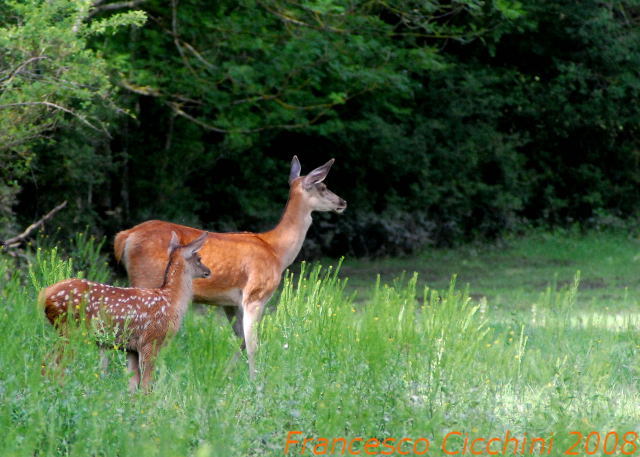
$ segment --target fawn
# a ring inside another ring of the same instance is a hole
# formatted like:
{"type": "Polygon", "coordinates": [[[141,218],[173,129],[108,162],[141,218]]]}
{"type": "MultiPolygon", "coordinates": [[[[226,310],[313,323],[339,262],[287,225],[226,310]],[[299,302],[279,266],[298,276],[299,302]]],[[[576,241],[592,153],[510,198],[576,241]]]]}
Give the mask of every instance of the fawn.
{"type": "Polygon", "coordinates": [[[38,300],[48,319],[63,335],[68,317],[78,321],[83,310],[87,325],[93,320],[99,319],[101,325],[114,330],[117,342],[127,350],[128,368],[133,374],[130,380],[129,389],[134,392],[142,381],[143,389],[148,390],[157,354],[164,341],[178,331],[189,303],[193,298],[192,279],[197,278],[208,278],[212,272],[201,262],[198,252],[202,247],[206,239],[206,234],[185,245],[179,245],[177,233],[172,233],[168,249],[168,260],[162,285],[153,289],[116,287],[80,279],[70,279],[59,282],[42,290],[38,300]]]}

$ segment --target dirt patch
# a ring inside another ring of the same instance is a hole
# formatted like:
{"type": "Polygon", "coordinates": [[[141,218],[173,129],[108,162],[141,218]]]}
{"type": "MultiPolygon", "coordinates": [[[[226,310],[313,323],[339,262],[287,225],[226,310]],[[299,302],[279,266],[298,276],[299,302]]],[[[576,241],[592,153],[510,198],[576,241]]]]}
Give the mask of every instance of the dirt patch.
{"type": "MultiPolygon", "coordinates": [[[[579,289],[586,290],[591,290],[605,288],[607,287],[607,284],[603,278],[592,278],[588,279],[581,279],[579,285],[579,289]]],[[[568,288],[572,286],[574,282],[573,280],[564,280],[562,281],[558,281],[558,288],[568,288]]]]}
{"type": "Polygon", "coordinates": [[[469,296],[474,302],[479,302],[483,299],[487,299],[489,302],[488,297],[486,294],[474,293],[470,293],[469,296]]]}
{"type": "MultiPolygon", "coordinates": [[[[590,279],[582,278],[580,279],[579,288],[581,290],[593,290],[600,289],[608,287],[607,282],[602,278],[596,277],[598,278],[588,278],[590,279]]],[[[564,280],[557,280],[556,286],[558,290],[567,289],[573,286],[574,280],[572,279],[568,279],[564,280]]],[[[543,289],[547,287],[552,285],[552,281],[534,281],[527,283],[538,289],[543,289]]]]}
{"type": "Polygon", "coordinates": [[[561,267],[565,267],[573,265],[575,263],[569,260],[563,259],[537,259],[525,257],[519,257],[517,258],[509,259],[508,262],[511,265],[522,268],[529,268],[533,267],[540,268],[552,266],[561,267]]]}
{"type": "Polygon", "coordinates": [[[391,280],[403,274],[408,278],[412,276],[414,271],[418,272],[420,278],[423,279],[434,277],[440,273],[436,270],[431,268],[417,267],[419,266],[412,267],[409,265],[404,267],[384,266],[360,267],[355,267],[343,266],[341,269],[341,275],[352,278],[361,278],[374,279],[379,274],[383,280],[391,280]]]}

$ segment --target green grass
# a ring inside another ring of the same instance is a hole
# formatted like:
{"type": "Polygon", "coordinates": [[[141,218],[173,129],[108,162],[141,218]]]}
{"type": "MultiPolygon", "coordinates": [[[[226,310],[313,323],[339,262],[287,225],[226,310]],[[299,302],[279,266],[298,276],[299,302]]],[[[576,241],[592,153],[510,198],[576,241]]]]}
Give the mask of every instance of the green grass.
{"type": "MultiPolygon", "coordinates": [[[[71,274],[73,266],[51,251],[42,252],[31,262],[31,272],[14,270],[13,260],[0,257],[0,295],[4,306],[0,314],[0,456],[248,456],[283,455],[288,431],[303,431],[298,437],[321,438],[427,438],[432,442],[428,455],[441,456],[440,441],[452,430],[482,438],[503,437],[507,430],[518,436],[554,438],[553,455],[561,455],[575,439],[568,432],[618,432],[620,439],[640,423],[638,304],[638,241],[623,235],[607,234],[572,235],[547,233],[513,240],[501,246],[430,251],[412,258],[371,261],[347,261],[341,270],[305,266],[299,274],[287,277],[275,307],[262,319],[258,382],[250,382],[244,362],[232,363],[237,344],[223,316],[214,309],[188,313],[183,329],[161,353],[153,393],[129,395],[123,354],[113,351],[108,373],[100,373],[98,351],[82,327],[70,336],[72,358],[66,362],[64,378],[52,372],[42,377],[40,369],[60,340],[35,305],[38,284],[48,284],[71,274]],[[421,273],[395,279],[403,271],[421,273]],[[451,275],[458,273],[457,285],[450,284],[451,275]]],[[[461,440],[451,440],[449,449],[460,450],[461,440]]],[[[300,455],[300,447],[293,446],[288,455],[300,455]]],[[[104,276],[99,268],[86,274],[104,276]]],[[[313,445],[303,454],[312,455],[313,445]]]]}
{"type": "Polygon", "coordinates": [[[405,272],[418,272],[422,283],[438,290],[447,287],[452,275],[456,273],[458,285],[469,285],[473,299],[486,298],[490,307],[497,310],[527,310],[547,288],[564,288],[571,285],[577,271],[581,272],[580,291],[577,304],[580,309],[607,311],[623,311],[636,310],[640,299],[640,239],[621,233],[591,233],[580,235],[560,232],[555,234],[544,233],[508,240],[492,245],[470,246],[448,250],[429,250],[412,257],[368,261],[356,260],[347,262],[341,272],[350,278],[350,282],[366,298],[371,278],[380,273],[383,280],[389,281],[405,272]]]}

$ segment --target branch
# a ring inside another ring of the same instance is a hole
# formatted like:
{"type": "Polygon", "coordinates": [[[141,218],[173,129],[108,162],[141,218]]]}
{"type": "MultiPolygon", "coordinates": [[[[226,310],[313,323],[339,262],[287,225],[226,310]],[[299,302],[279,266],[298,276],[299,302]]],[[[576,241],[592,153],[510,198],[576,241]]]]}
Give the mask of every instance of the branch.
{"type": "MultiPolygon", "coordinates": [[[[188,114],[181,109],[177,103],[171,102],[165,103],[173,110],[175,114],[185,118],[206,130],[225,134],[230,133],[255,133],[267,130],[280,128],[283,129],[295,129],[307,127],[311,124],[309,123],[287,124],[279,125],[269,125],[261,127],[249,129],[222,129],[204,122],[188,114]]],[[[315,122],[320,116],[318,116],[311,122],[315,122]]]]}
{"type": "Polygon", "coordinates": [[[140,95],[147,96],[159,97],[161,95],[159,91],[149,86],[136,86],[130,83],[123,79],[118,82],[123,88],[129,91],[140,95]]]}
{"type": "Polygon", "coordinates": [[[198,119],[186,113],[179,107],[177,103],[170,102],[165,103],[173,110],[175,114],[181,116],[198,125],[206,130],[212,131],[220,133],[229,133],[229,130],[223,129],[213,126],[198,119]]]}
{"type": "Polygon", "coordinates": [[[286,14],[280,11],[275,10],[270,8],[263,3],[259,2],[264,9],[277,17],[282,21],[286,23],[290,23],[302,27],[307,27],[316,30],[326,31],[326,30],[337,33],[349,33],[348,30],[341,29],[326,25],[320,20],[318,14],[314,11],[316,18],[321,24],[321,26],[315,26],[286,14]]]}
{"type": "Polygon", "coordinates": [[[44,59],[48,59],[50,57],[46,56],[36,56],[38,57],[34,57],[30,58],[24,62],[19,65],[6,76],[5,77],[0,79],[0,83],[4,83],[5,81],[10,80],[17,74],[25,67],[32,62],[44,59]]]}
{"type": "Polygon", "coordinates": [[[7,248],[14,248],[20,245],[33,231],[37,229],[41,226],[48,220],[52,218],[56,213],[62,209],[67,205],[67,201],[65,201],[54,208],[48,213],[39,220],[30,225],[23,233],[0,243],[1,246],[5,246],[7,248]]]}
{"type": "Polygon", "coordinates": [[[109,138],[111,138],[110,134],[103,127],[102,129],[95,126],[88,121],[87,121],[85,117],[69,109],[57,104],[49,102],[41,101],[43,102],[22,102],[12,103],[0,105],[0,109],[4,108],[8,108],[18,106],[34,106],[41,105],[57,109],[72,115],[82,122],[84,124],[94,130],[105,134],[109,138]]]}
{"type": "MultiPolygon", "coordinates": [[[[48,137],[42,133],[53,128],[56,123],[50,122],[52,123],[45,124],[41,126],[33,132],[29,132],[21,135],[21,137],[19,133],[11,136],[16,139],[7,143],[0,144],[0,151],[5,150],[9,150],[21,144],[38,139],[44,139],[48,137]]],[[[6,133],[0,130],[0,135],[6,136],[6,133]]]]}
{"type": "Polygon", "coordinates": [[[101,12],[106,11],[120,9],[129,8],[133,8],[141,4],[146,2],[146,0],[139,0],[125,1],[112,3],[102,4],[104,0],[93,1],[93,7],[89,13],[87,17],[91,17],[101,12]]]}
{"type": "Polygon", "coordinates": [[[195,48],[187,42],[181,39],[182,44],[204,65],[208,68],[213,71],[216,71],[217,69],[214,65],[209,62],[199,53],[195,50],[195,48]]]}

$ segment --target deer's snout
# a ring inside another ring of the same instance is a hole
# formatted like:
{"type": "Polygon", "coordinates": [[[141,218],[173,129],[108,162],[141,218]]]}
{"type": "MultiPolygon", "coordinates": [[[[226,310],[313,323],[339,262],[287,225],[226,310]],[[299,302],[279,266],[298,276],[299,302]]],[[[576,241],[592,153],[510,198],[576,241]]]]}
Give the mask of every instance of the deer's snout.
{"type": "Polygon", "coordinates": [[[210,269],[206,268],[202,273],[202,278],[207,278],[211,276],[211,272],[210,269]]]}
{"type": "Polygon", "coordinates": [[[347,202],[344,199],[340,198],[339,199],[339,200],[337,208],[334,210],[338,213],[342,213],[345,210],[347,206],[347,202]]]}

